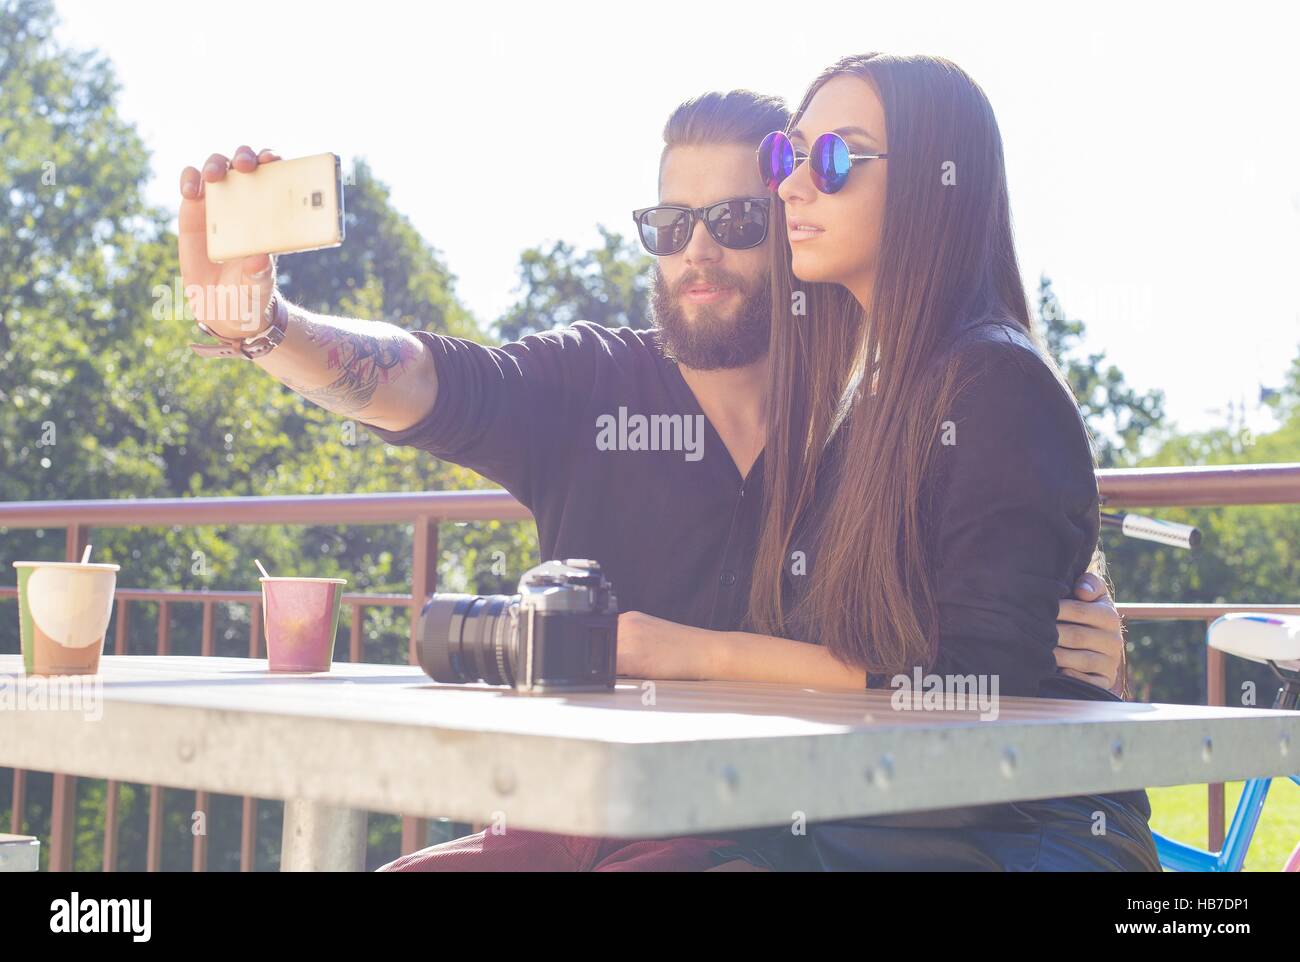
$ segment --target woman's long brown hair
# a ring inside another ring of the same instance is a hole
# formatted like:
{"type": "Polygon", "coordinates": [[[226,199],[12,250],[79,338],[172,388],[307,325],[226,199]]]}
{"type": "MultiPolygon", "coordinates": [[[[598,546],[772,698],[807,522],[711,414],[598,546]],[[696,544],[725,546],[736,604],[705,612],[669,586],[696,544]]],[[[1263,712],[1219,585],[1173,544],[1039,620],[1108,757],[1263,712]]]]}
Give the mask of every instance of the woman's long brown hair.
{"type": "Polygon", "coordinates": [[[822,449],[836,428],[845,431],[844,467],[829,499],[808,587],[797,610],[804,640],[821,642],[843,662],[890,675],[932,665],[937,649],[938,618],[927,543],[926,478],[933,465],[944,414],[962,385],[957,356],[947,350],[959,322],[991,316],[1033,333],[1013,244],[1002,145],[992,108],[980,87],[956,65],[938,57],[871,54],[843,58],[815,79],[786,129],[794,130],[817,90],[832,77],[848,74],[872,83],[884,107],[888,160],[884,216],[869,317],[842,285],[801,282],[793,276],[782,202],[773,221],[773,308],[764,475],[764,511],[749,603],[748,626],[761,633],[788,636],[793,612],[784,611],[782,577],[793,552],[808,547],[792,543],[797,522],[813,499],[822,449]],[[806,315],[792,314],[795,291],[803,291],[806,315]],[[852,418],[837,419],[851,404],[852,418]]]}

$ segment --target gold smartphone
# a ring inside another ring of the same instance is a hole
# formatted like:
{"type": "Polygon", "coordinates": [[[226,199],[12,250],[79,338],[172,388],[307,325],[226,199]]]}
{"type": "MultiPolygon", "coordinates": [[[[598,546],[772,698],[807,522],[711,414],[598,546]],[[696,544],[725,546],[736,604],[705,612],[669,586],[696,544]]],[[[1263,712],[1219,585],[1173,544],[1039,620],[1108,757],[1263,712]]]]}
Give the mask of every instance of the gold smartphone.
{"type": "Polygon", "coordinates": [[[230,169],[222,181],[204,184],[208,258],[215,263],[259,254],[300,252],[340,246],[344,239],[344,206],[340,159],[333,152],[260,165],[251,174],[230,169]]]}

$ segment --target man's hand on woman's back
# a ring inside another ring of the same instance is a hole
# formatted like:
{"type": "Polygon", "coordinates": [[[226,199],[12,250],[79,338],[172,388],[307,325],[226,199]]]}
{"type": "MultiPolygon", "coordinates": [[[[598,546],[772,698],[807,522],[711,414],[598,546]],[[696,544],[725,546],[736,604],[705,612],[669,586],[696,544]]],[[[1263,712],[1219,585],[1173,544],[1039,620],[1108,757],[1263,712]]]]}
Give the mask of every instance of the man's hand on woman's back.
{"type": "Polygon", "coordinates": [[[1116,693],[1122,688],[1122,666],[1124,647],[1123,623],[1102,580],[1091,572],[1083,574],[1075,586],[1073,598],[1061,600],[1058,616],[1058,644],[1054,652],[1057,664],[1062,673],[1116,693]]]}

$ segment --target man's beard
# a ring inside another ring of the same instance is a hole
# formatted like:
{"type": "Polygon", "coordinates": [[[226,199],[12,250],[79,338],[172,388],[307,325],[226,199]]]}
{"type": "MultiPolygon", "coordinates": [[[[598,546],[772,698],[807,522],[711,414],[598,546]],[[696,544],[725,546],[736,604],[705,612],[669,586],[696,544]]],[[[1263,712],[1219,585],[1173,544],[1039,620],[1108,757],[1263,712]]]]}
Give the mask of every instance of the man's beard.
{"type": "Polygon", "coordinates": [[[748,284],[738,275],[716,270],[706,273],[696,270],[688,271],[670,291],[660,268],[656,264],[651,295],[651,305],[660,343],[666,356],[691,369],[700,370],[730,369],[745,366],[762,358],[768,352],[771,323],[771,295],[767,277],[756,284],[748,284]],[[699,306],[694,322],[687,319],[680,305],[680,295],[687,287],[701,283],[735,288],[741,301],[733,315],[724,319],[710,306],[699,306]]]}

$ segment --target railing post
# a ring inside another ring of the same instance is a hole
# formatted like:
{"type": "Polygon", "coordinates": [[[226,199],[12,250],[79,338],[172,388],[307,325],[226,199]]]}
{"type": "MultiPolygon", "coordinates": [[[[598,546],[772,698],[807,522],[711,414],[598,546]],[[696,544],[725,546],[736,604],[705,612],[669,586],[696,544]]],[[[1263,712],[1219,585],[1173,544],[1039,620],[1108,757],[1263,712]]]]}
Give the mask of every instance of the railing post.
{"type": "Polygon", "coordinates": [[[75,839],[75,819],[77,778],[73,776],[55,773],[53,779],[51,806],[51,839],[48,870],[52,872],[68,872],[72,871],[75,839]]]}
{"type": "Polygon", "coordinates": [[[117,853],[117,815],[119,796],[119,782],[109,779],[106,783],[106,802],[105,815],[102,872],[109,873],[116,871],[117,853]]]}
{"type": "MultiPolygon", "coordinates": [[[[157,785],[151,785],[147,835],[146,858],[146,871],[156,872],[161,870],[164,818],[164,788],[157,785]]],[[[158,617],[156,654],[160,656],[168,655],[170,651],[170,603],[164,600],[158,602],[158,617]]]]}
{"type": "Polygon", "coordinates": [[[202,657],[212,657],[214,648],[214,610],[212,601],[204,601],[202,605],[201,644],[200,652],[202,657]]]}
{"type": "MultiPolygon", "coordinates": [[[[1225,832],[1225,793],[1223,783],[1208,784],[1207,811],[1208,832],[1207,845],[1209,851],[1218,853],[1223,847],[1225,832]]],[[[1226,704],[1226,658],[1224,653],[1206,644],[1206,705],[1222,707],[1226,704]]],[[[1208,632],[1209,621],[1206,626],[1208,632]]]]}
{"type": "Polygon", "coordinates": [[[438,520],[423,514],[414,522],[410,636],[408,659],[410,665],[419,665],[417,645],[419,615],[428,594],[437,590],[438,520]]]}
{"type": "MultiPolygon", "coordinates": [[[[419,665],[417,642],[420,612],[428,595],[437,590],[438,534],[438,519],[422,514],[416,518],[413,531],[413,555],[408,662],[413,665],[419,665]]],[[[424,848],[428,830],[428,819],[402,816],[401,854],[409,854],[424,848]]]]}
{"type": "MultiPolygon", "coordinates": [[[[245,795],[242,800],[240,862],[240,872],[252,872],[255,867],[255,857],[257,818],[257,800],[245,795]]],[[[262,609],[260,601],[253,601],[250,605],[249,657],[254,659],[261,658],[261,623],[262,609]]]]}
{"type": "MultiPolygon", "coordinates": [[[[118,781],[107,780],[105,786],[105,816],[102,871],[107,873],[116,871],[117,854],[117,813],[120,790],[118,781]]],[[[128,650],[129,606],[127,598],[119,596],[116,602],[114,655],[126,655],[128,650]]]]}
{"type": "Polygon", "coordinates": [[[119,597],[117,601],[116,610],[115,640],[114,649],[114,655],[124,655],[128,653],[129,611],[127,598],[119,597]]]}
{"type": "Polygon", "coordinates": [[[12,804],[10,826],[10,833],[15,835],[22,834],[26,796],[26,770],[14,769],[13,774],[12,804]]]}
{"type": "MultiPolygon", "coordinates": [[[[54,772],[51,805],[49,871],[71,871],[74,857],[76,798],[76,777],[54,772]]],[[[80,560],[90,536],[90,527],[71,523],[66,529],[65,546],[65,560],[72,562],[80,560]]]]}
{"type": "Polygon", "coordinates": [[[354,664],[362,661],[362,640],[364,608],[359,601],[351,604],[349,638],[349,661],[354,664]]]}
{"type": "MultiPolygon", "coordinates": [[[[191,859],[191,869],[194,873],[207,871],[208,855],[208,842],[207,829],[210,794],[204,791],[195,791],[195,811],[201,814],[203,821],[203,831],[193,835],[191,859]]],[[[213,602],[205,600],[202,604],[201,656],[210,658],[213,654],[214,638],[214,611],[213,602]]]]}
{"type": "Polygon", "coordinates": [[[195,791],[195,811],[201,814],[203,821],[202,827],[203,831],[193,835],[191,859],[191,872],[203,872],[207,871],[208,855],[208,810],[210,803],[210,796],[208,792],[195,791]]]}

